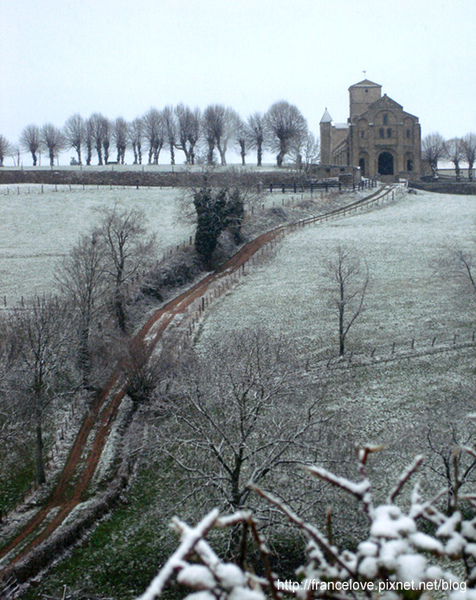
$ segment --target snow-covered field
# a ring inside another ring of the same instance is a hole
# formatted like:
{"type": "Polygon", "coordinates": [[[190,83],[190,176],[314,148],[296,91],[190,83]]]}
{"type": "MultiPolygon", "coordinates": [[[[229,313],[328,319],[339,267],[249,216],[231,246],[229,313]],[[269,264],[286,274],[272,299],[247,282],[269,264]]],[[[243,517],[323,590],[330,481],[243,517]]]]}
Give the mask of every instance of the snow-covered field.
{"type": "Polygon", "coordinates": [[[450,246],[470,247],[475,240],[476,198],[469,196],[436,195],[420,193],[406,196],[395,204],[385,205],[376,210],[309,227],[284,239],[268,262],[252,271],[233,292],[229,294],[212,308],[203,327],[203,339],[224,335],[227,330],[247,326],[266,325],[296,340],[309,357],[337,352],[337,313],[329,305],[329,282],[324,273],[324,263],[335,255],[335,249],[339,245],[354,249],[367,261],[371,280],[363,314],[348,334],[348,350],[369,351],[395,342],[397,346],[425,341],[458,335],[460,340],[471,337],[474,325],[474,305],[462,298],[460,281],[439,277],[436,265],[439,258],[448,255],[450,246]]]}
{"type": "Polygon", "coordinates": [[[118,187],[111,189],[88,186],[83,190],[82,186],[59,186],[56,192],[53,185],[45,185],[41,194],[41,185],[0,185],[0,299],[2,307],[6,296],[8,306],[22,298],[51,291],[56,266],[60,260],[76,242],[80,234],[85,233],[97,223],[100,217],[95,210],[103,206],[113,207],[116,202],[120,209],[137,208],[145,212],[149,232],[156,232],[160,247],[164,249],[187,240],[192,232],[193,226],[179,218],[181,191],[170,188],[135,189],[118,187]]]}

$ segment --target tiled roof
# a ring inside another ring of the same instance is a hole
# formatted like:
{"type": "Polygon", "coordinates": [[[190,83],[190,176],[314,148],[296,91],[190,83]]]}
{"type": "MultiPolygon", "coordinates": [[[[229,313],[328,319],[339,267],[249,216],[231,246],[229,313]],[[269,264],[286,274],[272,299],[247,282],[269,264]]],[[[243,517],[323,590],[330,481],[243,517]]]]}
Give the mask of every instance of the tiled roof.
{"type": "Polygon", "coordinates": [[[381,88],[382,87],[381,85],[371,81],[367,79],[365,79],[349,87],[377,87],[381,88]]]}

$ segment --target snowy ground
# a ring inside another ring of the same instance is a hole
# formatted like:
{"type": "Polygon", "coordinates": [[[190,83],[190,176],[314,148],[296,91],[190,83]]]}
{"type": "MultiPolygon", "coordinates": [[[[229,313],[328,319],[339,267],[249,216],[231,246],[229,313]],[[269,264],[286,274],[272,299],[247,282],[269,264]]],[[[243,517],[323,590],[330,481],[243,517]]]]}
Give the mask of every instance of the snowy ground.
{"type": "Polygon", "coordinates": [[[355,249],[368,262],[371,284],[367,296],[365,312],[348,335],[348,348],[357,352],[395,343],[398,345],[445,336],[449,339],[456,334],[468,337],[472,335],[474,306],[460,298],[460,281],[439,278],[434,264],[442,256],[447,255],[449,246],[470,247],[474,236],[476,212],[476,197],[420,194],[406,196],[395,204],[385,205],[379,209],[313,226],[288,236],[278,247],[273,258],[266,264],[251,272],[234,291],[214,306],[209,313],[203,328],[203,339],[224,335],[228,329],[265,324],[297,340],[307,355],[316,356],[335,352],[337,341],[337,314],[329,305],[329,281],[325,278],[323,264],[334,256],[336,247],[340,245],[355,249]]]}
{"type": "Polygon", "coordinates": [[[95,210],[102,206],[128,208],[135,207],[145,212],[149,231],[156,232],[160,248],[164,249],[187,240],[192,232],[193,225],[179,219],[181,191],[170,188],[135,189],[118,187],[112,189],[93,186],[72,186],[71,191],[67,185],[58,186],[57,192],[52,185],[45,185],[41,194],[41,185],[0,185],[0,303],[3,307],[5,296],[9,305],[15,303],[23,296],[28,297],[51,290],[57,263],[75,243],[80,234],[87,232],[100,219],[95,210]]]}

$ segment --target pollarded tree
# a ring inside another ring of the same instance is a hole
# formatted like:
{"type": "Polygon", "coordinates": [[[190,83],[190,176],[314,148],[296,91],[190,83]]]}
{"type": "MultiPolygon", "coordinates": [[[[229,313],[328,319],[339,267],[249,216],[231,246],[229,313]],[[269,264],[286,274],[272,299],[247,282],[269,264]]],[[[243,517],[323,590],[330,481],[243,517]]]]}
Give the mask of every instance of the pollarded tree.
{"type": "Polygon", "coordinates": [[[197,108],[193,110],[182,104],[175,106],[175,112],[177,120],[177,143],[176,147],[184,152],[186,159],[186,164],[194,165],[195,159],[195,147],[200,137],[200,130],[201,116],[200,109],[197,108]]]}
{"type": "Polygon", "coordinates": [[[165,142],[165,130],[163,117],[160,111],[155,108],[151,108],[144,116],[143,119],[144,135],[148,142],[149,147],[148,154],[148,164],[158,164],[160,152],[165,142]]]}
{"type": "Polygon", "coordinates": [[[241,157],[241,162],[242,166],[245,166],[246,162],[245,160],[247,147],[248,137],[248,130],[247,126],[241,118],[238,115],[236,121],[235,139],[238,151],[241,157]]]}
{"type": "Polygon", "coordinates": [[[85,120],[84,137],[84,143],[86,151],[86,165],[90,166],[92,158],[93,150],[95,143],[95,120],[94,115],[85,120]]]}
{"type": "Polygon", "coordinates": [[[142,118],[136,118],[130,123],[129,128],[129,140],[132,146],[134,157],[134,164],[142,164],[142,142],[144,134],[144,126],[142,118]]]}
{"type": "Polygon", "coordinates": [[[114,141],[116,147],[117,153],[117,164],[124,164],[128,138],[128,125],[124,118],[118,117],[115,121],[113,126],[112,137],[114,141]]]}
{"type": "Polygon", "coordinates": [[[468,133],[462,140],[462,148],[464,160],[468,163],[468,177],[471,182],[473,178],[473,168],[476,161],[476,134],[472,133],[468,133]]]}
{"type": "Polygon", "coordinates": [[[104,153],[104,163],[107,164],[109,160],[109,150],[111,142],[113,131],[113,127],[111,121],[105,117],[103,117],[102,122],[102,142],[104,153]]]}
{"type": "Polygon", "coordinates": [[[106,119],[102,114],[98,113],[93,113],[89,119],[92,134],[93,144],[96,150],[98,161],[98,165],[104,165],[103,156],[103,150],[104,130],[104,126],[106,119]]]}
{"type": "Polygon", "coordinates": [[[248,117],[247,126],[248,124],[247,135],[248,146],[252,149],[256,150],[257,154],[257,166],[262,167],[262,161],[263,149],[266,141],[265,134],[266,130],[265,123],[265,118],[263,114],[259,112],[256,112],[248,117]]]}
{"type": "Polygon", "coordinates": [[[41,135],[39,127],[35,125],[29,125],[24,128],[20,137],[20,146],[26,151],[31,153],[32,158],[33,162],[33,166],[37,166],[38,158],[38,153],[41,147],[41,135]]]}
{"type": "Polygon", "coordinates": [[[224,113],[223,123],[221,129],[221,135],[216,137],[217,148],[219,152],[221,161],[221,165],[225,166],[227,164],[226,159],[226,154],[229,143],[237,137],[237,132],[240,122],[240,118],[238,114],[234,109],[227,107],[224,113]]]}
{"type": "Polygon", "coordinates": [[[216,143],[217,130],[219,134],[221,130],[222,115],[224,114],[225,108],[220,105],[210,105],[205,108],[202,117],[202,128],[204,137],[208,146],[207,153],[207,161],[208,165],[212,165],[214,162],[214,154],[216,143]]]}
{"type": "Polygon", "coordinates": [[[226,165],[226,154],[229,142],[235,137],[239,116],[233,109],[219,104],[215,104],[207,106],[203,114],[202,121],[202,128],[204,132],[204,136],[207,142],[208,148],[207,160],[209,165],[213,164],[214,160],[214,150],[216,146],[220,156],[221,165],[226,165]]]}
{"type": "Polygon", "coordinates": [[[432,171],[434,176],[437,177],[438,167],[438,161],[442,160],[445,156],[445,141],[441,134],[435,132],[427,135],[422,141],[422,159],[428,162],[432,171]]]}
{"type": "Polygon", "coordinates": [[[268,143],[271,151],[277,152],[277,166],[281,167],[286,156],[292,149],[292,147],[300,143],[300,140],[304,139],[308,132],[308,128],[306,120],[297,107],[285,101],[279,101],[272,105],[266,114],[266,126],[268,133],[268,143]]]}
{"type": "Polygon", "coordinates": [[[65,147],[65,140],[60,129],[56,127],[52,124],[48,123],[41,128],[41,144],[47,149],[51,167],[54,167],[54,162],[63,148],[65,147]]]}
{"type": "Polygon", "coordinates": [[[4,166],[4,161],[5,157],[10,155],[12,146],[11,145],[5,137],[6,136],[0,135],[0,167],[4,166]]]}
{"type": "Polygon", "coordinates": [[[350,330],[363,311],[365,298],[370,278],[367,264],[359,256],[357,250],[349,249],[338,246],[334,257],[326,262],[324,274],[330,283],[329,288],[331,294],[330,305],[337,311],[338,324],[339,355],[343,356],[345,352],[345,345],[347,336],[350,330]]]}
{"type": "Polygon", "coordinates": [[[464,159],[463,150],[462,138],[453,138],[446,141],[444,146],[445,150],[445,155],[448,160],[454,164],[456,177],[459,181],[461,172],[460,163],[464,159]]]}
{"type": "Polygon", "coordinates": [[[176,115],[174,110],[172,106],[168,105],[163,109],[162,114],[164,124],[166,140],[169,147],[170,153],[170,159],[171,165],[175,165],[175,148],[177,140],[177,124],[176,115]]]}
{"type": "Polygon", "coordinates": [[[63,128],[63,136],[68,147],[72,148],[77,152],[78,164],[82,164],[82,148],[85,141],[85,123],[80,114],[76,113],[67,119],[63,128]]]}

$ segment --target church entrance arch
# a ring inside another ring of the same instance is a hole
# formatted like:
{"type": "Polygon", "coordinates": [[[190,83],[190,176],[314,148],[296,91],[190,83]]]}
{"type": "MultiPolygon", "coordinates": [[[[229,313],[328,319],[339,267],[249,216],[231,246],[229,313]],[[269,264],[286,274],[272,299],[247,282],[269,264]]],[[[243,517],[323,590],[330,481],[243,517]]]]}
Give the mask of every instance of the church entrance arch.
{"type": "Polygon", "coordinates": [[[381,175],[394,175],[394,160],[393,155],[389,152],[382,152],[378,158],[378,173],[381,175]]]}
{"type": "Polygon", "coordinates": [[[361,176],[366,176],[366,171],[365,158],[363,157],[362,156],[359,160],[359,165],[361,173],[361,176]]]}

